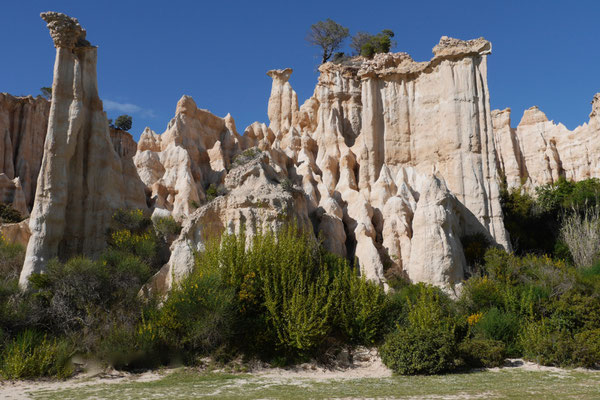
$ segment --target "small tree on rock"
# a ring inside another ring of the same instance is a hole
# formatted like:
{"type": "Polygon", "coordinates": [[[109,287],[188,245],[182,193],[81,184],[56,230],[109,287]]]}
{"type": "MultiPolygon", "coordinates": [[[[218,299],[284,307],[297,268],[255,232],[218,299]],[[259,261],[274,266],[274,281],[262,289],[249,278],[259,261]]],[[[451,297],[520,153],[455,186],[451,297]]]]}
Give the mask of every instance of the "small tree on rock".
{"type": "Polygon", "coordinates": [[[46,98],[47,100],[51,100],[52,98],[52,87],[41,87],[40,90],[42,97],[46,98]]]}
{"type": "Polygon", "coordinates": [[[350,46],[360,55],[368,58],[372,58],[374,54],[381,53],[386,53],[390,51],[391,47],[396,44],[390,39],[394,37],[394,32],[388,29],[386,29],[376,35],[372,35],[364,32],[358,32],[352,39],[352,43],[350,46]]]}
{"type": "Polygon", "coordinates": [[[128,131],[131,129],[132,125],[132,117],[128,115],[120,115],[116,120],[114,125],[116,129],[125,130],[123,131],[128,131]]]}
{"type": "Polygon", "coordinates": [[[343,42],[349,35],[349,30],[329,18],[328,20],[318,22],[312,25],[306,39],[311,44],[321,47],[323,51],[322,58],[322,63],[327,62],[331,57],[340,47],[343,42]]]}

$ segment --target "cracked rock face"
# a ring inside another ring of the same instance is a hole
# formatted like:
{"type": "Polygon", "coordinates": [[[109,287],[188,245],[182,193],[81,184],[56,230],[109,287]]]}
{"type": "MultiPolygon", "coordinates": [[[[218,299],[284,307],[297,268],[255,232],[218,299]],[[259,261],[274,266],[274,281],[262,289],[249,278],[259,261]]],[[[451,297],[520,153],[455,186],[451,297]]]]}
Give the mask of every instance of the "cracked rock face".
{"type": "Polygon", "coordinates": [[[577,181],[589,178],[600,178],[600,142],[598,138],[600,134],[600,92],[594,96],[589,121],[571,131],[562,124],[549,121],[545,114],[537,107],[532,107],[524,112],[522,119],[516,128],[511,128],[511,109],[493,111],[493,120],[495,139],[498,144],[499,162],[498,167],[506,178],[507,185],[511,188],[523,187],[527,190],[531,190],[537,186],[556,182],[561,178],[577,181]]]}
{"type": "Polygon", "coordinates": [[[20,278],[20,284],[27,287],[29,275],[44,271],[49,260],[55,257],[66,259],[79,253],[94,257],[105,245],[105,233],[115,209],[128,207],[145,208],[145,195],[142,187],[131,182],[125,183],[121,159],[115,150],[109,133],[108,122],[98,95],[96,72],[96,49],[84,40],[85,34],[77,21],[63,14],[50,12],[42,14],[42,18],[47,22],[57,50],[48,127],[30,222],[31,237],[28,243],[24,266],[20,278]],[[138,194],[136,188],[142,190],[138,194]]]}

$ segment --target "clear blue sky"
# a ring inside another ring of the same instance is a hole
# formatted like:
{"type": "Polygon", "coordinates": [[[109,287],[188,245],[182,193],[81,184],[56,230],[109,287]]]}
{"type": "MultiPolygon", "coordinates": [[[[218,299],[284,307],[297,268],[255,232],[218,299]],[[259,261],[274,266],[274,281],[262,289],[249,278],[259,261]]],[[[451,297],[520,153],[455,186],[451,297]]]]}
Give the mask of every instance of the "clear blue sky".
{"type": "Polygon", "coordinates": [[[51,85],[55,51],[44,22],[39,18],[39,12],[51,10],[63,12],[78,18],[87,31],[90,42],[98,47],[98,73],[100,94],[110,118],[126,112],[133,116],[133,135],[137,138],[146,125],[161,134],[175,111],[176,102],[184,94],[192,96],[199,107],[207,109],[220,116],[233,115],[240,133],[255,120],[268,122],[266,113],[271,81],[265,74],[268,69],[290,67],[294,69],[290,82],[298,94],[300,103],[312,95],[317,78],[318,49],[308,46],[304,39],[309,26],[316,21],[331,18],[348,27],[352,34],[358,31],[378,32],[385,28],[396,32],[397,51],[407,51],[418,61],[430,60],[432,48],[442,35],[466,39],[483,36],[493,43],[493,53],[489,58],[488,76],[492,108],[512,107],[514,127],[518,124],[524,109],[537,105],[552,119],[572,128],[588,120],[591,99],[600,89],[600,49],[598,27],[600,23],[600,1],[375,1],[177,1],[51,1],[2,1],[0,9],[0,33],[2,48],[0,67],[0,91],[15,94],[39,94],[39,87],[51,85]]]}

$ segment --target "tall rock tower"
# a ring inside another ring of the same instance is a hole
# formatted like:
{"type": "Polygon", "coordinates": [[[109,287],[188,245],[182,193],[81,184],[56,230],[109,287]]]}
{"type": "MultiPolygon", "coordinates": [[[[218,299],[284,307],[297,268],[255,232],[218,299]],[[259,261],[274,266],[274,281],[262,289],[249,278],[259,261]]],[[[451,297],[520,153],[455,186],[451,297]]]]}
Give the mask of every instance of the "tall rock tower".
{"type": "Polygon", "coordinates": [[[26,288],[30,274],[43,272],[49,260],[55,257],[63,260],[77,254],[96,255],[106,245],[105,234],[115,209],[126,207],[145,207],[145,196],[141,185],[124,184],[122,166],[119,156],[115,151],[110,137],[108,122],[98,95],[96,70],[97,48],[85,40],[86,32],[75,18],[56,12],[45,12],[40,15],[47,24],[56,49],[51,105],[43,157],[30,222],[31,238],[28,244],[25,261],[20,278],[20,285],[26,288]]]}

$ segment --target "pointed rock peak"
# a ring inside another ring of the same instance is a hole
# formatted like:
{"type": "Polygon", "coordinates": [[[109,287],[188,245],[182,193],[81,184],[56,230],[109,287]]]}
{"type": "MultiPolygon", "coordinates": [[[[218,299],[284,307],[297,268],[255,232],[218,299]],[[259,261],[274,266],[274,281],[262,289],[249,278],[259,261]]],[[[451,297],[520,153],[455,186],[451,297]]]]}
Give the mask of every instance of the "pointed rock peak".
{"type": "Polygon", "coordinates": [[[533,125],[539,123],[545,122],[549,121],[547,117],[537,106],[533,106],[525,111],[523,116],[518,126],[533,125]]]}
{"type": "Polygon", "coordinates": [[[65,48],[72,49],[75,47],[91,47],[90,43],[85,39],[86,35],[86,31],[81,26],[76,18],[69,17],[65,14],[51,11],[40,14],[41,18],[47,23],[47,27],[54,42],[55,48],[65,48]]]}
{"type": "Polygon", "coordinates": [[[267,73],[268,77],[269,76],[274,80],[279,80],[283,82],[287,82],[289,79],[293,71],[291,68],[286,68],[284,69],[277,69],[269,70],[267,73]]]}
{"type": "Polygon", "coordinates": [[[237,135],[238,134],[237,131],[234,118],[232,117],[230,113],[228,113],[225,117],[224,119],[226,128],[231,132],[237,135]]]}
{"type": "Polygon", "coordinates": [[[463,40],[447,37],[449,36],[442,36],[438,44],[433,48],[433,52],[436,58],[439,57],[452,57],[476,53],[477,54],[487,54],[491,53],[492,47],[491,43],[482,37],[477,39],[469,40],[463,40]]]}
{"type": "Polygon", "coordinates": [[[176,114],[193,114],[197,110],[197,106],[193,98],[187,95],[183,95],[179,101],[178,101],[176,110],[176,114]]]}
{"type": "Polygon", "coordinates": [[[493,129],[499,129],[507,126],[510,127],[511,121],[511,108],[506,108],[502,110],[493,110],[491,114],[492,114],[493,129]]]}

